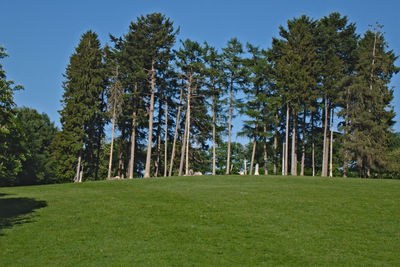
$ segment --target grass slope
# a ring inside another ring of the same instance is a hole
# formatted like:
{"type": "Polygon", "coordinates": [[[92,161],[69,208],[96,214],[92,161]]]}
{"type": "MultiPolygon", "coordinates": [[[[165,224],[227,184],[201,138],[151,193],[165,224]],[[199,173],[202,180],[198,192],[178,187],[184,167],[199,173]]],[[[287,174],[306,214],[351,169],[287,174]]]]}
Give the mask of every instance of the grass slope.
{"type": "Polygon", "coordinates": [[[206,177],[177,177],[165,179],[145,179],[9,188],[0,188],[0,266],[69,266],[84,265],[107,266],[147,265],[156,266],[287,265],[400,265],[399,249],[400,245],[400,181],[391,180],[341,179],[260,176],[256,177],[230,176],[206,177]]]}

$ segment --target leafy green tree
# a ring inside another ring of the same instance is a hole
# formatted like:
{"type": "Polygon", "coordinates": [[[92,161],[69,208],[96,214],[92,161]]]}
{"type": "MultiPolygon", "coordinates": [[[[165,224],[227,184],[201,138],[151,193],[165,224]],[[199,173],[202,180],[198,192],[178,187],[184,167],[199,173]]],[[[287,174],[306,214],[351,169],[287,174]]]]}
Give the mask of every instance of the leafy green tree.
{"type": "Polygon", "coordinates": [[[55,162],[51,156],[51,144],[57,131],[53,121],[52,123],[46,113],[39,114],[36,110],[26,107],[25,107],[15,109],[16,119],[20,133],[20,137],[24,145],[25,154],[26,159],[22,164],[22,170],[18,175],[17,180],[17,184],[21,185],[42,184],[53,183],[57,182],[55,170],[55,162]]]}
{"type": "Polygon", "coordinates": [[[97,34],[90,30],[83,34],[79,44],[71,58],[65,74],[64,91],[62,102],[63,108],[60,112],[61,117],[62,131],[56,134],[54,145],[54,155],[56,159],[58,167],[57,173],[61,181],[81,181],[84,172],[86,179],[98,179],[99,160],[101,145],[101,141],[104,136],[105,112],[105,75],[102,52],[97,34]]]}
{"type": "MultiPolygon", "coordinates": [[[[26,157],[22,142],[22,139],[20,135],[18,123],[15,119],[15,114],[13,108],[15,106],[14,99],[14,91],[22,88],[22,86],[14,86],[14,81],[7,80],[6,73],[0,61],[0,141],[0,186],[11,185],[15,185],[17,175],[22,169],[22,164],[26,157]]],[[[4,47],[0,47],[0,60],[8,55],[4,47]]]]}

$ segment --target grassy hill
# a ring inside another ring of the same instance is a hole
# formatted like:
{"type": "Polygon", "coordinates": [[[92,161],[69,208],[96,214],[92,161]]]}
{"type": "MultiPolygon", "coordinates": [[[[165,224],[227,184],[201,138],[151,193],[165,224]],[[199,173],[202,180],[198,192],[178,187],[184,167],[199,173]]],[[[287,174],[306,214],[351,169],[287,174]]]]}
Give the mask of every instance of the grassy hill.
{"type": "Polygon", "coordinates": [[[297,177],[203,176],[94,182],[10,188],[0,188],[0,266],[74,266],[78,265],[111,266],[147,265],[158,266],[292,265],[400,265],[400,180],[381,180],[297,177]]]}

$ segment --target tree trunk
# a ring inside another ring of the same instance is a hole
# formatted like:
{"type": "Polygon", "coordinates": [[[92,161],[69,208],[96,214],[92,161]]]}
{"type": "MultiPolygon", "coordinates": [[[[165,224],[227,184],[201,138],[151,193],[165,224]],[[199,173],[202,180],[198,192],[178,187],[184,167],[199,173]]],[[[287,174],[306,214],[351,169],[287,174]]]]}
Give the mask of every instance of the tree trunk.
{"type": "Polygon", "coordinates": [[[333,122],[334,114],[334,110],[332,107],[331,116],[331,122],[330,129],[331,127],[330,140],[330,154],[329,173],[329,177],[333,177],[333,122]]]}
{"type": "Polygon", "coordinates": [[[287,159],[288,155],[288,151],[289,133],[289,104],[287,104],[286,124],[286,128],[285,139],[286,143],[285,144],[285,162],[284,175],[288,175],[288,161],[287,159]]]}
{"type": "Polygon", "coordinates": [[[297,125],[297,115],[294,111],[293,113],[293,117],[292,121],[293,125],[292,130],[292,139],[291,158],[291,175],[296,176],[297,176],[297,158],[296,141],[297,125]]]}
{"type": "Polygon", "coordinates": [[[212,125],[213,143],[213,156],[212,171],[212,175],[216,175],[216,118],[215,105],[216,99],[215,95],[213,95],[212,100],[212,114],[213,118],[212,119],[212,125]]]}
{"type": "Polygon", "coordinates": [[[81,153],[79,153],[78,160],[78,162],[76,170],[76,176],[74,180],[74,182],[79,182],[80,173],[81,165],[81,153]]]}
{"type": "Polygon", "coordinates": [[[229,113],[228,132],[228,146],[227,157],[226,174],[228,175],[230,172],[230,166],[231,148],[231,130],[232,112],[232,108],[233,94],[232,89],[233,91],[233,82],[232,79],[230,84],[229,103],[229,113]]]}
{"type": "MultiPolygon", "coordinates": [[[[129,169],[128,173],[128,177],[129,179],[133,179],[134,165],[135,152],[136,138],[136,99],[134,99],[133,107],[132,120],[132,125],[131,140],[131,144],[129,165],[128,169],[129,169]]],[[[137,83],[135,83],[134,95],[135,94],[136,96],[137,88],[137,83]]]]}
{"type": "Polygon", "coordinates": [[[264,152],[264,174],[267,175],[268,175],[268,164],[267,160],[268,162],[267,147],[267,139],[266,141],[267,127],[265,123],[264,126],[264,142],[263,146],[264,152]]]}
{"type": "Polygon", "coordinates": [[[312,176],[315,176],[315,151],[314,134],[314,116],[312,111],[311,114],[311,127],[312,143],[312,176]]]}
{"type": "Polygon", "coordinates": [[[173,145],[172,149],[170,166],[169,171],[169,176],[172,176],[173,167],[174,163],[175,154],[176,146],[176,142],[178,134],[179,125],[181,109],[183,93],[183,85],[182,85],[180,94],[179,105],[176,120],[176,125],[175,129],[173,145]]]}
{"type": "Polygon", "coordinates": [[[327,152],[327,138],[328,116],[328,102],[326,98],[325,99],[325,106],[323,114],[324,115],[323,126],[324,130],[323,139],[323,150],[322,169],[321,176],[326,177],[327,175],[327,163],[328,161],[327,156],[328,156],[326,152],[327,152]]]}
{"type": "Polygon", "coordinates": [[[278,127],[277,123],[278,119],[278,115],[276,112],[275,117],[275,123],[274,140],[274,159],[273,172],[275,176],[277,173],[277,156],[278,142],[277,137],[278,133],[277,131],[278,127]]]}
{"type": "Polygon", "coordinates": [[[248,174],[252,175],[253,173],[253,168],[255,155],[256,149],[256,139],[254,136],[253,146],[251,159],[250,168],[250,173],[248,174]]]}
{"type": "Polygon", "coordinates": [[[81,183],[83,178],[83,165],[82,168],[79,174],[79,178],[78,182],[81,183]]]}
{"type": "MultiPolygon", "coordinates": [[[[347,176],[348,158],[348,152],[346,146],[344,149],[344,153],[343,170],[343,177],[346,178],[347,176]]],[[[345,127],[345,136],[349,135],[348,134],[348,130],[349,120],[348,116],[349,108],[349,104],[347,100],[346,107],[346,108],[345,127]]]]}
{"type": "Polygon", "coordinates": [[[189,175],[189,154],[190,136],[190,127],[191,107],[190,103],[191,97],[191,77],[189,80],[188,93],[187,98],[188,96],[187,105],[188,103],[187,112],[187,126],[188,124],[187,131],[187,135],[186,152],[186,169],[185,174],[188,175],[189,175]]]}
{"type": "Polygon", "coordinates": [[[144,178],[150,178],[151,158],[152,142],[153,122],[154,105],[155,89],[155,80],[156,82],[155,74],[155,70],[154,66],[155,62],[153,59],[152,63],[151,72],[151,92],[150,103],[149,116],[148,137],[147,149],[146,162],[145,169],[144,178]]]}
{"type": "Polygon", "coordinates": [[[110,148],[109,163],[108,170],[108,174],[107,178],[110,179],[111,177],[112,162],[113,150],[114,139],[115,123],[116,119],[115,112],[115,103],[114,103],[112,119],[112,136],[110,148]]]}
{"type": "Polygon", "coordinates": [[[305,144],[306,126],[306,114],[307,112],[305,108],[303,118],[303,126],[302,143],[302,152],[301,167],[300,176],[304,176],[305,154],[305,144]]]}
{"type": "MultiPolygon", "coordinates": [[[[185,159],[186,142],[187,136],[187,120],[185,117],[185,125],[184,134],[182,142],[181,151],[180,165],[179,169],[178,176],[182,176],[184,163],[185,159]]],[[[187,116],[187,115],[188,114],[184,115],[187,116]]]]}
{"type": "Polygon", "coordinates": [[[285,175],[285,153],[286,147],[285,143],[281,143],[283,144],[282,153],[282,176],[285,175]]]}
{"type": "Polygon", "coordinates": [[[164,151],[164,177],[167,177],[168,163],[168,148],[167,144],[168,130],[168,100],[166,96],[165,99],[165,128],[164,133],[165,131],[164,151]]]}
{"type": "Polygon", "coordinates": [[[154,177],[158,177],[158,173],[160,172],[160,168],[161,162],[160,164],[161,154],[161,132],[162,128],[161,124],[162,118],[162,96],[160,93],[159,97],[158,114],[158,122],[156,134],[157,138],[157,147],[155,165],[155,170],[154,177]]]}

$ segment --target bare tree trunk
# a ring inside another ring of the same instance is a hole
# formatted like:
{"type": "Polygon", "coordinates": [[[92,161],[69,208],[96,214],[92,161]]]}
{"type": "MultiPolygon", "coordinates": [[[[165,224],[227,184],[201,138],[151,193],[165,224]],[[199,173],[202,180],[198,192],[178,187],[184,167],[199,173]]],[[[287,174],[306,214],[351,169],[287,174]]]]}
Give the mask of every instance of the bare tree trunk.
{"type": "Polygon", "coordinates": [[[79,153],[78,160],[78,162],[76,170],[76,177],[74,178],[74,182],[79,182],[80,173],[81,165],[81,153],[79,153]]]}
{"type": "Polygon", "coordinates": [[[314,134],[314,116],[312,111],[311,114],[311,123],[312,145],[312,176],[315,176],[315,151],[314,134]]]}
{"type": "Polygon", "coordinates": [[[189,154],[190,136],[190,127],[191,107],[190,103],[191,97],[191,77],[189,80],[188,92],[187,99],[187,134],[186,153],[186,169],[185,174],[188,175],[189,175],[189,154]]]}
{"type": "Polygon", "coordinates": [[[79,178],[78,182],[81,183],[82,182],[83,174],[83,165],[79,174],[79,178]]]}
{"type": "Polygon", "coordinates": [[[285,139],[286,143],[285,144],[285,166],[284,175],[288,175],[288,162],[287,158],[288,156],[288,152],[289,134],[289,104],[287,104],[286,124],[286,128],[285,139]]]}
{"type": "Polygon", "coordinates": [[[278,135],[277,130],[278,126],[277,125],[278,118],[278,114],[275,114],[275,123],[274,140],[274,153],[273,158],[274,156],[273,174],[276,175],[277,173],[277,152],[278,146],[277,133],[278,135]]]}
{"type": "Polygon", "coordinates": [[[168,163],[168,148],[167,144],[168,130],[168,100],[166,95],[165,100],[165,133],[164,150],[164,177],[167,177],[168,163]]]}
{"type": "Polygon", "coordinates": [[[213,143],[213,156],[212,171],[212,175],[216,175],[216,118],[215,105],[216,99],[215,101],[215,97],[213,94],[212,101],[212,117],[213,115],[212,121],[213,125],[212,125],[213,143]]]}
{"type": "Polygon", "coordinates": [[[129,169],[128,173],[128,177],[129,179],[133,179],[134,165],[135,152],[136,138],[136,110],[134,110],[132,116],[132,128],[131,139],[131,143],[130,156],[129,165],[128,169],[129,169]]]}
{"type": "Polygon", "coordinates": [[[115,112],[115,103],[114,103],[112,119],[112,135],[110,149],[109,163],[108,170],[108,174],[107,178],[110,179],[111,177],[112,162],[113,150],[114,139],[115,123],[116,119],[115,112]]]}
{"type": "MultiPolygon", "coordinates": [[[[128,169],[129,169],[128,173],[128,177],[129,179],[133,179],[134,165],[135,152],[136,138],[136,100],[134,100],[132,116],[132,123],[131,142],[130,156],[129,161],[129,165],[128,169]]],[[[137,91],[137,83],[135,83],[134,92],[135,95],[137,91]]]]}
{"type": "Polygon", "coordinates": [[[294,111],[293,113],[293,117],[292,121],[293,125],[292,130],[292,140],[291,159],[291,175],[296,176],[297,176],[297,156],[296,143],[297,121],[297,115],[294,111]]]}
{"type": "Polygon", "coordinates": [[[323,126],[324,130],[323,141],[323,152],[322,167],[322,171],[321,176],[326,177],[327,175],[327,155],[326,150],[327,152],[326,143],[327,139],[327,135],[328,119],[327,121],[328,113],[328,105],[326,97],[325,100],[324,117],[323,126]]]}
{"type": "Polygon", "coordinates": [[[161,123],[162,119],[162,96],[160,93],[159,97],[158,114],[158,123],[156,133],[157,139],[157,143],[156,158],[154,166],[155,166],[155,170],[154,177],[158,177],[159,172],[161,172],[161,162],[160,164],[161,158],[161,133],[162,127],[161,123]]]}
{"type": "Polygon", "coordinates": [[[268,175],[268,164],[267,160],[268,162],[267,147],[267,142],[266,138],[267,130],[266,124],[264,124],[264,130],[263,128],[264,134],[264,142],[263,146],[264,152],[264,174],[267,175],[268,175]]]}
{"type": "Polygon", "coordinates": [[[304,176],[305,154],[305,144],[306,126],[306,108],[304,111],[303,122],[303,126],[302,143],[302,152],[301,167],[300,176],[304,176]]]}
{"type": "Polygon", "coordinates": [[[233,87],[233,81],[231,80],[230,88],[229,101],[229,113],[228,132],[228,146],[227,157],[226,174],[228,175],[230,172],[230,166],[231,148],[231,129],[232,115],[232,111],[233,91],[232,93],[233,87]]]}
{"type": "Polygon", "coordinates": [[[329,177],[333,177],[333,124],[334,110],[332,107],[331,116],[331,123],[330,128],[331,126],[330,141],[330,155],[329,172],[329,177]]]}
{"type": "MultiPolygon", "coordinates": [[[[343,177],[346,178],[347,176],[348,158],[348,152],[346,146],[344,149],[344,153],[343,170],[343,177]]],[[[348,131],[349,117],[348,119],[349,104],[347,100],[346,106],[346,110],[345,125],[346,126],[345,131],[345,135],[348,135],[348,131]]]]}
{"type": "Polygon", "coordinates": [[[250,168],[250,173],[248,174],[252,175],[253,173],[253,168],[255,155],[256,149],[256,139],[254,136],[253,146],[251,159],[250,168]]]}
{"type": "MultiPolygon", "coordinates": [[[[181,153],[180,164],[178,176],[182,176],[184,163],[185,159],[186,142],[187,136],[187,127],[188,129],[187,119],[185,119],[185,125],[184,134],[182,142],[181,153]]],[[[187,115],[188,114],[184,115],[187,116],[187,115]]]]}
{"type": "Polygon", "coordinates": [[[169,171],[169,176],[172,176],[173,167],[174,163],[175,154],[176,146],[176,142],[178,134],[179,124],[181,109],[183,93],[183,86],[182,84],[180,95],[179,105],[176,119],[176,123],[174,137],[173,145],[172,149],[170,166],[169,171]]]}
{"type": "Polygon", "coordinates": [[[158,173],[160,168],[160,161],[161,145],[161,132],[160,130],[158,135],[157,133],[157,155],[155,163],[155,170],[154,177],[158,177],[158,173]]]}
{"type": "Polygon", "coordinates": [[[154,69],[155,60],[152,61],[151,76],[151,94],[150,103],[149,116],[148,137],[147,149],[146,162],[145,169],[144,178],[150,178],[151,158],[152,142],[153,122],[154,105],[155,89],[155,84],[156,80],[155,75],[155,67],[154,69]]]}
{"type": "Polygon", "coordinates": [[[286,147],[285,143],[283,143],[282,154],[282,175],[285,175],[285,153],[286,147]]]}

